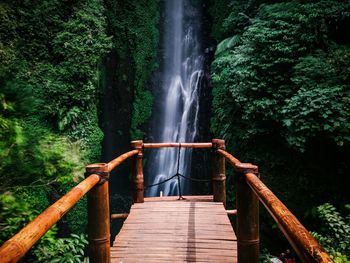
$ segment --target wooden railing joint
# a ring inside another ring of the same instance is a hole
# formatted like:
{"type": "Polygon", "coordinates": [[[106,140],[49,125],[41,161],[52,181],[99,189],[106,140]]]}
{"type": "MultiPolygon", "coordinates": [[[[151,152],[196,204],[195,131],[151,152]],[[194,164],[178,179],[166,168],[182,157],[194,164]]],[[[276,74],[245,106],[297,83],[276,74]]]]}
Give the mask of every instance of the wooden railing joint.
{"type": "Polygon", "coordinates": [[[110,223],[109,200],[109,188],[108,184],[109,172],[109,167],[107,163],[97,163],[86,166],[86,177],[90,174],[98,175],[100,179],[98,184],[88,193],[88,228],[89,250],[89,255],[90,261],[88,262],[95,263],[110,262],[110,223]]]}
{"type": "Polygon", "coordinates": [[[119,219],[125,219],[130,215],[127,213],[121,213],[117,214],[111,214],[111,218],[112,220],[119,219]]]}
{"type": "Polygon", "coordinates": [[[218,149],[217,152],[226,158],[239,174],[236,177],[236,206],[238,211],[237,216],[237,230],[238,252],[238,262],[258,262],[258,243],[254,241],[254,234],[258,233],[258,225],[257,200],[258,198],[278,225],[280,229],[291,245],[303,262],[325,262],[329,263],[334,262],[319,244],[298,220],[278,198],[273,194],[271,190],[267,188],[259,178],[259,174],[258,167],[249,163],[243,163],[224,150],[218,149]],[[253,235],[248,239],[253,241],[248,244],[246,234],[253,235]]]}
{"type": "Polygon", "coordinates": [[[258,166],[255,165],[250,163],[237,163],[234,167],[235,171],[239,173],[240,174],[252,173],[259,176],[259,171],[258,166]]]}
{"type": "Polygon", "coordinates": [[[213,148],[212,157],[212,175],[213,197],[213,201],[216,202],[222,202],[224,206],[225,208],[226,206],[226,180],[225,161],[224,157],[218,154],[217,150],[219,149],[224,150],[225,148],[225,141],[220,139],[213,139],[212,142],[212,150],[213,148]]]}
{"type": "Polygon", "coordinates": [[[132,148],[133,148],[138,151],[138,152],[134,158],[134,160],[132,178],[134,186],[134,190],[133,199],[134,203],[143,203],[144,201],[144,185],[143,164],[143,149],[144,145],[142,140],[137,140],[139,141],[132,141],[131,144],[132,148]]]}

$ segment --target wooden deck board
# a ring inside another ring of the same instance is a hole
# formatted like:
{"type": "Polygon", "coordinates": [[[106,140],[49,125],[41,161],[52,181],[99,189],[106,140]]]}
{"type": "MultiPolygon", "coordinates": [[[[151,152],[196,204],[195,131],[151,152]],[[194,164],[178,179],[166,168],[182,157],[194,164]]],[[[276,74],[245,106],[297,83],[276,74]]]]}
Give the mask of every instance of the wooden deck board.
{"type": "Polygon", "coordinates": [[[221,203],[214,203],[211,196],[193,196],[188,197],[184,200],[179,200],[175,197],[162,197],[146,198],[145,203],[133,205],[128,216],[120,232],[117,236],[111,249],[111,261],[120,263],[149,262],[237,262],[237,250],[236,237],[226,213],[225,209],[221,203]]]}

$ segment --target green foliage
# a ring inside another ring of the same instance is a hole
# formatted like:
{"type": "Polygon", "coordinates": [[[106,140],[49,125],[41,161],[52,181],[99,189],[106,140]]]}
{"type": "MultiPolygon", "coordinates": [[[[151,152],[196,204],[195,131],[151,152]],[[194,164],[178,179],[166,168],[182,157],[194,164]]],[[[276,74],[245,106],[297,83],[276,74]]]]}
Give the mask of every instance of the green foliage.
{"type": "MultiPolygon", "coordinates": [[[[14,193],[6,192],[0,195],[0,245],[17,232],[32,220],[50,204],[47,199],[48,193],[47,187],[36,187],[31,189],[25,188],[20,188],[14,193]]],[[[33,248],[26,257],[26,261],[31,262],[86,262],[84,250],[87,243],[86,235],[80,234],[81,235],[72,234],[66,238],[58,238],[57,233],[58,229],[55,225],[42,237],[37,245],[33,247],[33,248]]],[[[85,221],[80,218],[80,223],[85,221]]],[[[73,227],[72,231],[78,230],[73,227]]],[[[77,221],[77,217],[73,219],[77,221]]]]}
{"type": "Polygon", "coordinates": [[[264,253],[260,253],[259,262],[262,263],[272,263],[271,258],[273,257],[265,251],[265,253],[263,252],[264,253]]]}
{"type": "MultiPolygon", "coordinates": [[[[87,204],[87,198],[85,195],[64,217],[62,220],[63,222],[67,223],[68,229],[71,233],[77,234],[79,235],[88,233],[87,232],[87,210],[86,212],[87,204]]],[[[57,192],[60,197],[72,189],[78,183],[74,182],[69,182],[71,183],[62,184],[58,187],[57,192]]]]}
{"type": "Polygon", "coordinates": [[[128,89],[134,95],[133,102],[133,110],[131,124],[131,137],[136,138],[141,138],[143,134],[142,131],[142,125],[147,121],[151,114],[153,99],[151,94],[146,86],[147,82],[156,66],[155,58],[156,58],[159,33],[157,28],[159,17],[159,1],[135,0],[131,1],[109,0],[105,2],[108,10],[108,15],[111,33],[115,36],[113,40],[115,50],[121,61],[119,67],[126,72],[122,75],[118,72],[119,78],[127,83],[128,89]]]}
{"type": "MultiPolygon", "coordinates": [[[[10,237],[15,234],[39,214],[39,212],[36,208],[41,204],[27,198],[25,197],[31,194],[27,192],[20,194],[15,195],[8,192],[6,192],[0,195],[0,245],[4,242],[10,237]]],[[[43,239],[44,240],[55,234],[57,230],[55,227],[49,230],[43,239]]],[[[45,198],[45,192],[40,192],[36,191],[36,198],[43,194],[45,198]]]]}
{"type": "Polygon", "coordinates": [[[290,98],[286,100],[286,104],[281,111],[285,116],[283,122],[287,130],[287,139],[290,144],[298,147],[303,148],[308,138],[312,138],[320,134],[329,138],[336,142],[340,146],[349,143],[350,139],[349,133],[350,129],[348,110],[350,106],[349,85],[347,85],[348,79],[350,75],[350,65],[348,62],[350,58],[350,49],[346,47],[332,47],[327,54],[321,51],[316,55],[303,57],[294,68],[292,79],[294,85],[300,89],[290,98]]]}
{"type": "Polygon", "coordinates": [[[36,257],[37,262],[50,262],[71,263],[88,262],[88,260],[84,255],[84,250],[86,245],[88,244],[87,237],[83,235],[79,235],[71,234],[69,238],[61,238],[54,240],[48,244],[39,244],[35,249],[33,253],[36,257]]]}
{"type": "MultiPolygon", "coordinates": [[[[348,4],[344,4],[321,1],[320,3],[302,4],[291,2],[262,6],[252,24],[243,32],[238,45],[236,40],[226,48],[226,52],[219,52],[213,65],[214,95],[213,105],[215,117],[213,121],[212,130],[232,143],[235,139],[230,131],[237,129],[246,131],[244,135],[240,134],[240,139],[252,139],[258,136],[269,134],[278,134],[286,139],[289,144],[303,151],[307,140],[319,136],[333,140],[340,145],[348,142],[349,125],[348,124],[349,116],[345,109],[349,107],[348,63],[349,47],[332,44],[332,49],[319,51],[320,55],[309,55],[312,50],[330,42],[328,37],[325,37],[327,23],[342,11],[350,8],[348,4]],[[324,22],[315,24],[315,20],[324,22]],[[228,110],[232,114],[225,114],[228,110]]],[[[226,46],[224,41],[219,47],[226,46]]]]}
{"type": "Polygon", "coordinates": [[[81,143],[86,150],[86,156],[92,161],[98,161],[102,135],[98,128],[97,111],[100,72],[100,64],[104,56],[111,48],[111,37],[107,37],[103,2],[99,0],[64,3],[57,1],[39,1],[34,4],[26,0],[18,5],[12,3],[4,4],[7,16],[18,22],[7,25],[9,29],[0,30],[1,38],[7,39],[12,51],[5,52],[6,57],[12,57],[12,53],[16,55],[8,64],[6,68],[1,68],[1,73],[12,72],[15,76],[6,75],[0,80],[3,84],[5,94],[16,102],[19,111],[36,124],[47,126],[60,133],[66,135],[75,140],[81,140],[81,143]],[[12,52],[18,49],[22,52],[12,52]]]}
{"type": "Polygon", "coordinates": [[[8,157],[11,151],[11,149],[23,143],[23,138],[22,129],[19,124],[17,120],[9,118],[7,115],[12,113],[14,109],[12,104],[6,101],[3,94],[0,94],[0,161],[1,159],[0,166],[0,171],[2,171],[7,165],[9,161],[10,161],[8,157]]]}
{"type": "Polygon", "coordinates": [[[141,90],[136,97],[134,103],[133,119],[132,126],[132,138],[142,138],[144,133],[140,130],[140,126],[146,122],[144,121],[147,121],[151,115],[152,108],[153,102],[153,96],[150,91],[146,90],[141,90]]]}
{"type": "MultiPolygon", "coordinates": [[[[1,231],[1,239],[6,239],[37,213],[34,207],[42,209],[53,199],[69,190],[83,175],[82,166],[87,162],[100,161],[102,133],[98,126],[98,109],[99,103],[102,63],[106,54],[114,47],[118,55],[121,66],[129,77],[130,90],[134,97],[133,132],[140,134],[140,126],[150,117],[153,97],[145,86],[155,65],[156,48],[158,41],[157,23],[159,18],[158,1],[123,1],[83,0],[65,1],[55,0],[23,1],[17,2],[5,0],[0,3],[0,148],[0,192],[11,191],[13,195],[2,196],[7,203],[1,207],[2,219],[11,221],[1,221],[1,226],[9,230],[1,231]],[[114,38],[107,35],[107,19],[109,19],[109,32],[114,38]]],[[[78,236],[60,239],[50,232],[37,247],[31,256],[37,262],[83,262],[84,238],[78,236]]],[[[63,220],[71,232],[80,234],[86,231],[86,200],[82,200],[63,220]]],[[[116,72],[122,79],[126,75],[116,72]]]]}
{"type": "Polygon", "coordinates": [[[210,0],[210,12],[212,16],[213,21],[212,30],[212,35],[215,39],[220,40],[230,37],[233,35],[241,34],[254,21],[254,17],[258,11],[261,4],[266,3],[274,3],[282,1],[260,0],[249,1],[241,0],[228,0],[220,1],[210,0]]]}
{"type": "Polygon", "coordinates": [[[13,63],[17,54],[13,47],[16,41],[16,32],[15,30],[17,26],[16,20],[14,19],[12,10],[10,9],[8,5],[4,3],[0,3],[0,34],[1,38],[0,45],[0,79],[4,77],[9,73],[8,69],[13,63]]]}
{"type": "Polygon", "coordinates": [[[73,181],[77,181],[82,178],[83,172],[83,161],[79,143],[72,143],[67,139],[53,134],[42,128],[35,127],[27,123],[18,123],[14,126],[10,126],[18,131],[11,132],[12,136],[3,137],[1,145],[1,154],[0,176],[1,182],[0,189],[3,190],[19,186],[25,186],[48,185],[54,182],[65,184],[73,181]]]}
{"type": "Polygon", "coordinates": [[[222,53],[227,51],[238,45],[240,41],[240,37],[239,35],[235,35],[232,37],[228,37],[230,38],[225,39],[221,42],[218,45],[216,49],[215,55],[218,56],[222,53]]]}
{"type": "Polygon", "coordinates": [[[214,38],[218,39],[222,39],[226,37],[228,37],[227,33],[222,30],[222,26],[223,22],[228,15],[230,14],[232,5],[233,4],[231,0],[224,0],[218,1],[214,0],[210,0],[209,2],[210,6],[209,11],[211,15],[213,20],[212,25],[212,34],[214,38]]]}
{"type": "MultiPolygon", "coordinates": [[[[350,112],[350,81],[350,43],[346,29],[350,26],[349,15],[350,1],[322,0],[310,1],[231,1],[228,11],[222,11],[219,18],[214,18],[214,33],[219,43],[212,66],[213,98],[211,128],[215,136],[226,140],[227,146],[242,160],[257,164],[265,182],[269,187],[299,218],[317,202],[331,202],[337,205],[349,202],[348,189],[343,182],[347,180],[350,165],[348,156],[350,149],[350,112]],[[309,198],[304,198],[306,191],[309,198]]],[[[272,225],[267,220],[263,220],[261,229],[271,229],[272,225]]],[[[276,240],[272,249],[276,250],[276,244],[283,244],[281,240],[276,240]]],[[[215,1],[214,5],[220,5],[219,1],[215,1]]]]}
{"type": "MultiPolygon", "coordinates": [[[[16,191],[13,195],[6,193],[1,196],[2,205],[0,206],[1,230],[1,241],[4,241],[21,229],[26,224],[49,205],[48,195],[48,191],[55,191],[53,185],[62,189],[61,196],[83,178],[83,163],[81,149],[79,142],[73,143],[66,138],[58,136],[42,127],[36,127],[27,122],[27,123],[15,121],[9,116],[6,118],[1,117],[2,123],[10,124],[12,125],[2,125],[1,133],[2,137],[1,144],[1,154],[0,176],[1,182],[0,189],[2,192],[7,190],[16,191]],[[19,132],[11,130],[15,127],[19,132]]],[[[68,215],[67,220],[70,230],[74,233],[85,233],[86,229],[86,200],[79,203],[68,215]]],[[[46,246],[52,247],[56,240],[57,227],[52,229],[41,239],[40,248],[44,250],[46,246]]],[[[9,108],[3,100],[3,108],[9,108]]]]}
{"type": "Polygon", "coordinates": [[[320,227],[316,231],[312,233],[314,236],[321,244],[332,256],[335,262],[340,263],[345,262],[349,262],[350,254],[350,210],[348,206],[346,217],[343,217],[336,209],[333,205],[327,203],[322,205],[321,205],[314,209],[313,212],[314,217],[320,221],[320,227]]]}
{"type": "MultiPolygon", "coordinates": [[[[84,163],[100,160],[102,133],[98,127],[97,112],[100,76],[100,66],[105,55],[112,47],[111,37],[107,36],[104,4],[102,0],[54,1],[38,0],[40,1],[1,1],[0,6],[0,89],[0,141],[1,241],[6,240],[21,228],[59,196],[63,194],[82,179],[84,163]]],[[[64,254],[61,262],[70,262],[77,255],[75,262],[82,262],[85,239],[81,237],[74,237],[58,239],[56,235],[57,227],[53,227],[29,256],[27,260],[37,262],[52,262],[64,254]]],[[[79,203],[69,216],[62,219],[72,233],[86,233],[86,200],[79,203]]]]}

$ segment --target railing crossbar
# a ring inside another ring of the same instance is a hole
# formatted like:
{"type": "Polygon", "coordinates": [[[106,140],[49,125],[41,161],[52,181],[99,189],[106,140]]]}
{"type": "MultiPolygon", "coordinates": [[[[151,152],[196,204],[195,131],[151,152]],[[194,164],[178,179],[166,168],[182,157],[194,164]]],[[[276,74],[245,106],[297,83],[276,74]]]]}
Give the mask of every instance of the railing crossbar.
{"type": "Polygon", "coordinates": [[[113,170],[127,159],[139,153],[139,150],[133,150],[126,153],[125,153],[114,159],[107,164],[108,166],[108,171],[111,172],[113,170]]]}
{"type": "Polygon", "coordinates": [[[90,262],[110,262],[109,240],[110,236],[110,219],[126,218],[127,214],[110,215],[109,208],[109,202],[108,181],[110,172],[127,159],[134,156],[134,160],[132,180],[135,186],[134,197],[134,203],[144,203],[143,149],[171,147],[176,148],[213,148],[212,154],[213,166],[212,176],[213,194],[213,201],[221,202],[226,206],[226,190],[225,159],[232,165],[238,174],[236,178],[236,209],[228,214],[237,215],[238,263],[246,262],[257,263],[259,259],[259,227],[258,208],[259,200],[263,204],[303,262],[334,262],[319,244],[291,212],[287,208],[259,178],[258,167],[249,163],[243,163],[226,151],[224,140],[213,139],[211,143],[144,143],[140,140],[131,142],[132,150],[121,155],[108,163],[99,163],[86,166],[86,178],[80,183],[43,212],[14,236],[3,244],[0,250],[0,256],[1,262],[18,262],[38,240],[88,192],[88,212],[90,252],[90,262]]]}
{"type": "MultiPolygon", "coordinates": [[[[242,163],[236,158],[224,150],[218,149],[217,152],[226,158],[233,168],[244,176],[240,180],[244,180],[267,210],[277,224],[284,235],[303,262],[334,262],[316,240],[289,210],[257,176],[257,166],[247,163],[242,163]]],[[[247,216],[240,214],[241,211],[238,207],[237,218],[247,216]]],[[[238,241],[239,243],[239,236],[238,241]]]]}
{"type": "Polygon", "coordinates": [[[92,174],[76,186],[52,205],[45,210],[31,222],[10,239],[4,243],[0,250],[0,262],[16,262],[20,260],[41,237],[69,211],[80,199],[100,181],[100,175],[92,174]]]}
{"type": "Polygon", "coordinates": [[[183,148],[212,148],[212,143],[143,143],[143,148],[165,148],[169,147],[176,148],[180,147],[183,148]]]}
{"type": "Polygon", "coordinates": [[[127,159],[139,153],[139,150],[132,150],[116,158],[107,164],[103,163],[90,165],[87,166],[87,170],[93,171],[86,174],[86,178],[57,201],[45,210],[15,235],[4,243],[0,248],[0,258],[2,263],[13,262],[19,261],[42,236],[68,212],[81,198],[89,192],[89,202],[94,207],[89,207],[89,225],[92,221],[97,227],[92,227],[88,229],[94,233],[89,233],[89,238],[95,251],[91,253],[96,255],[95,259],[90,257],[90,262],[109,262],[109,250],[105,250],[101,249],[101,239],[93,237],[103,234],[109,247],[109,232],[104,224],[109,228],[107,221],[109,222],[108,190],[108,181],[109,173],[127,159]],[[104,218],[107,212],[107,220],[94,220],[98,217],[104,218]],[[105,233],[101,234],[102,229],[105,233]],[[101,205],[103,201],[105,205],[101,205]],[[97,188],[94,186],[101,186],[97,188]],[[96,244],[94,247],[94,241],[96,244]]]}

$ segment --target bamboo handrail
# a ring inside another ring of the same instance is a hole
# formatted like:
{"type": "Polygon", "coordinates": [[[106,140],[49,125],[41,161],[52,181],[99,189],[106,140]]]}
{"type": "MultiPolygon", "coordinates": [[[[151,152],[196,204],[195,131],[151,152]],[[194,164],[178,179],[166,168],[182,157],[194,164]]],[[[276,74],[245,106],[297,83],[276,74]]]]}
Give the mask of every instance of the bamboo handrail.
{"type": "Polygon", "coordinates": [[[232,216],[237,215],[237,210],[235,209],[231,210],[226,210],[226,212],[228,216],[232,216]]]}
{"type": "MultiPolygon", "coordinates": [[[[89,191],[89,225],[102,227],[101,229],[93,227],[89,233],[89,239],[96,243],[89,252],[93,254],[92,262],[105,262],[109,261],[109,232],[102,228],[109,228],[109,219],[125,218],[128,214],[121,214],[109,216],[108,193],[108,179],[109,173],[127,159],[137,154],[135,165],[138,177],[134,178],[137,185],[138,193],[143,195],[143,184],[142,163],[142,148],[182,147],[187,148],[216,148],[215,154],[225,157],[236,170],[242,174],[238,184],[242,196],[249,199],[251,203],[239,202],[240,208],[237,212],[228,210],[228,214],[237,214],[237,218],[240,218],[240,211],[246,215],[250,214],[249,209],[253,209],[252,216],[258,215],[258,210],[254,210],[252,206],[258,206],[257,197],[268,211],[303,262],[334,262],[314,238],[288,209],[257,176],[258,167],[249,163],[242,163],[236,158],[224,150],[224,140],[213,139],[213,143],[144,143],[140,141],[132,141],[133,150],[123,154],[106,164],[95,164],[87,166],[87,178],[72,189],[47,209],[0,247],[0,262],[18,262],[40,238],[89,191]],[[108,249],[102,251],[100,247],[102,239],[108,244],[108,249]],[[106,209],[102,209],[101,202],[103,202],[106,209]],[[104,221],[103,225],[95,224],[104,221]],[[95,217],[95,210],[99,211],[95,217]],[[254,197],[256,201],[252,202],[254,197]]],[[[239,242],[239,246],[250,246],[260,241],[251,239],[252,235],[246,240],[239,242]]],[[[258,221],[251,220],[253,229],[258,221]]],[[[241,229],[250,230],[246,223],[241,229]]],[[[219,176],[224,177],[224,166],[219,176]]],[[[238,258],[240,262],[245,262],[243,258],[238,258]]],[[[256,254],[250,257],[255,259],[256,254]]],[[[254,231],[259,232],[257,227],[254,231]]]]}
{"type": "Polygon", "coordinates": [[[45,210],[19,232],[1,246],[0,251],[0,258],[2,263],[12,262],[16,262],[20,260],[41,237],[56,223],[91,189],[100,181],[100,175],[92,174],[76,186],[52,205],[45,210]]]}
{"type": "Polygon", "coordinates": [[[192,148],[212,148],[212,143],[144,143],[143,146],[143,148],[160,148],[171,147],[192,148]]]}
{"type": "Polygon", "coordinates": [[[110,172],[118,166],[127,159],[139,153],[139,150],[132,150],[128,152],[123,154],[109,162],[107,165],[108,165],[108,171],[110,172]]]}
{"type": "Polygon", "coordinates": [[[120,219],[126,219],[129,215],[129,213],[120,213],[116,214],[112,214],[111,216],[111,220],[120,219]]]}
{"type": "MultiPolygon", "coordinates": [[[[90,175],[53,204],[46,209],[27,225],[11,238],[4,243],[0,248],[0,259],[1,263],[16,262],[20,260],[41,237],[56,223],[87,193],[95,187],[99,182],[104,183],[106,179],[106,174],[92,173],[90,175]]],[[[138,154],[139,150],[132,150],[116,158],[107,164],[97,164],[98,165],[108,165],[108,172],[111,171],[131,156],[138,154]]],[[[88,165],[87,167],[93,167],[95,165],[88,165]]]]}
{"type": "Polygon", "coordinates": [[[281,230],[303,262],[333,262],[333,261],[316,240],[299,221],[277,197],[273,193],[270,189],[268,189],[256,175],[251,173],[246,173],[245,177],[248,184],[252,189],[278,225],[281,230]]]}
{"type": "Polygon", "coordinates": [[[278,225],[280,229],[291,245],[303,262],[334,262],[317,241],[288,209],[258,177],[255,173],[249,172],[257,168],[255,165],[241,163],[240,161],[224,150],[218,149],[217,152],[225,157],[236,170],[243,171],[244,177],[247,183],[278,225]]]}
{"type": "Polygon", "coordinates": [[[222,155],[229,161],[231,165],[235,168],[240,164],[242,163],[236,158],[230,154],[226,151],[221,149],[218,149],[217,152],[222,155]]]}

